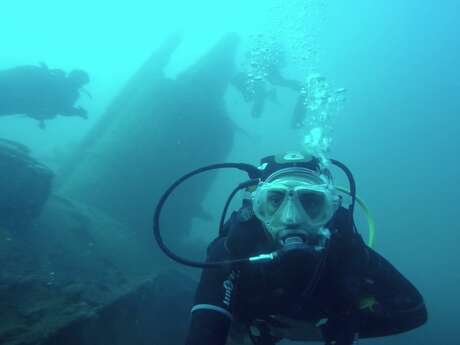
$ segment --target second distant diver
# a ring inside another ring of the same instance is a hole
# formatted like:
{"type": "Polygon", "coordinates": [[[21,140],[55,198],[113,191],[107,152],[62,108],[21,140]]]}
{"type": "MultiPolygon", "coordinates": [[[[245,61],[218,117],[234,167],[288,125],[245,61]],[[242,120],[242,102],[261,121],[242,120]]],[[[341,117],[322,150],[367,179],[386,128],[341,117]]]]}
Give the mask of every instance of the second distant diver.
{"type": "Polygon", "coordinates": [[[259,63],[252,63],[257,65],[256,69],[263,69],[254,75],[241,71],[234,76],[232,83],[243,96],[247,103],[252,103],[251,114],[254,118],[260,118],[264,110],[266,101],[268,100],[277,103],[276,92],[276,87],[282,87],[293,91],[299,95],[292,115],[291,126],[296,127],[305,119],[306,111],[304,104],[306,98],[301,94],[302,84],[299,80],[285,78],[281,71],[285,66],[285,58],[283,52],[278,49],[276,51],[272,51],[262,57],[263,62],[259,63]],[[259,65],[263,65],[261,68],[259,65]]]}
{"type": "Polygon", "coordinates": [[[40,129],[45,127],[45,120],[54,118],[58,115],[67,116],[77,116],[87,119],[87,111],[83,108],[75,105],[80,96],[80,92],[85,91],[83,87],[89,83],[89,77],[88,73],[82,70],[78,69],[73,70],[68,73],[60,69],[49,69],[45,64],[38,66],[26,65],[0,71],[0,116],[15,115],[25,115],[39,121],[40,129]]]}

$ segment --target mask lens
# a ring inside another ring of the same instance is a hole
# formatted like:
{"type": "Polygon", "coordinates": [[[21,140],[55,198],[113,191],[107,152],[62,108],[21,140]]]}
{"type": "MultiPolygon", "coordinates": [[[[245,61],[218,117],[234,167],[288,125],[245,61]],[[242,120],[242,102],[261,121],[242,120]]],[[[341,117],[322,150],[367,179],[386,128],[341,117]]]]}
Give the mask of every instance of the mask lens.
{"type": "Polygon", "coordinates": [[[325,211],[326,207],[326,198],[324,194],[319,192],[308,190],[301,190],[297,193],[300,202],[304,210],[311,220],[316,220],[322,217],[325,211]]]}
{"type": "Polygon", "coordinates": [[[280,190],[271,190],[267,192],[266,201],[266,206],[267,216],[271,217],[272,216],[276,213],[283,202],[286,195],[286,191],[280,190]]]}

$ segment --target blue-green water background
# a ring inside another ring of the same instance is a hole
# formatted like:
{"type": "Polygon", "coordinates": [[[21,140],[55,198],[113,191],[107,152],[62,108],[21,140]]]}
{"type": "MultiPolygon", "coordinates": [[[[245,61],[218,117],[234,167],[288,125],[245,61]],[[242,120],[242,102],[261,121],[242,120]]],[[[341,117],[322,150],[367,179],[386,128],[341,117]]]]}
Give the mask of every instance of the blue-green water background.
{"type": "MultiPolygon", "coordinates": [[[[349,164],[358,182],[358,193],[364,197],[374,213],[378,227],[376,248],[412,280],[425,296],[430,315],[429,324],[412,333],[389,339],[365,342],[375,344],[459,344],[457,312],[460,304],[458,291],[460,254],[458,249],[460,238],[457,218],[460,208],[458,204],[460,168],[459,150],[460,116],[460,32],[458,24],[459,2],[455,0],[436,1],[422,0],[369,0],[336,1],[308,1],[318,14],[284,29],[279,39],[289,37],[289,30],[299,37],[311,31],[311,43],[316,53],[315,68],[333,84],[348,89],[345,109],[336,118],[332,155],[349,164]]],[[[0,118],[0,136],[17,140],[31,146],[35,155],[52,166],[59,164],[59,157],[76,145],[95,122],[124,82],[142,63],[168,33],[181,28],[186,35],[167,72],[172,75],[192,64],[225,32],[236,31],[244,37],[273,30],[278,13],[269,7],[277,2],[295,18],[297,1],[229,1],[173,1],[163,2],[134,0],[129,2],[89,1],[18,1],[12,2],[0,1],[0,69],[26,64],[45,62],[51,67],[67,69],[78,67],[89,71],[92,80],[89,88],[94,99],[83,98],[81,102],[90,111],[90,120],[58,119],[49,122],[45,131],[39,129],[34,121],[21,117],[0,118]]],[[[247,106],[230,94],[230,111],[236,123],[257,140],[238,137],[231,158],[241,160],[255,160],[258,156],[289,148],[301,138],[294,139],[283,115],[288,108],[271,105],[260,121],[250,119],[247,106]]],[[[287,68],[291,76],[303,80],[302,69],[294,65],[287,68]]]]}

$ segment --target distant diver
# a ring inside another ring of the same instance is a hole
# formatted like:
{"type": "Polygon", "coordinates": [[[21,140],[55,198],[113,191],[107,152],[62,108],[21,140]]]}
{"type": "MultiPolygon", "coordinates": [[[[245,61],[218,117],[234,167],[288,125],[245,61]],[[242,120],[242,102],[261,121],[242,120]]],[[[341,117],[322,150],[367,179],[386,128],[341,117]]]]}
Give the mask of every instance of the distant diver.
{"type": "Polygon", "coordinates": [[[83,88],[90,80],[87,72],[79,69],[75,69],[68,73],[60,69],[49,69],[44,63],[39,66],[26,65],[0,71],[0,116],[17,115],[25,115],[39,121],[39,125],[42,130],[45,126],[44,120],[55,118],[57,115],[68,116],[78,116],[87,119],[87,111],[83,108],[75,105],[80,95],[80,91],[87,93],[83,88]]]}
{"type": "MultiPolygon", "coordinates": [[[[262,75],[253,75],[250,73],[242,71],[236,74],[232,81],[232,83],[241,94],[247,103],[252,102],[251,115],[255,118],[260,118],[264,110],[267,99],[277,104],[276,90],[275,87],[280,87],[289,89],[299,94],[292,116],[292,126],[296,128],[298,122],[304,120],[306,113],[306,109],[298,106],[304,106],[305,96],[301,95],[302,85],[300,81],[293,79],[289,79],[283,76],[281,71],[285,66],[285,58],[283,53],[279,49],[263,56],[262,70],[257,73],[262,75]],[[273,88],[268,88],[270,84],[273,88]]],[[[260,63],[254,62],[253,65],[261,65],[260,63]]]]}

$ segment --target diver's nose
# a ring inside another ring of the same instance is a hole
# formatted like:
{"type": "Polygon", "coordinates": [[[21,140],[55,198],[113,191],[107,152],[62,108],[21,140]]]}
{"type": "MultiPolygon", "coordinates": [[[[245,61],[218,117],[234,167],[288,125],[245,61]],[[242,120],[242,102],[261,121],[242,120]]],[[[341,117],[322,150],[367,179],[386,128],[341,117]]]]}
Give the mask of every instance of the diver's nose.
{"type": "Polygon", "coordinates": [[[291,225],[295,225],[300,223],[300,220],[299,213],[296,206],[291,197],[292,196],[288,196],[288,199],[284,208],[282,215],[282,221],[284,224],[291,225]]]}

